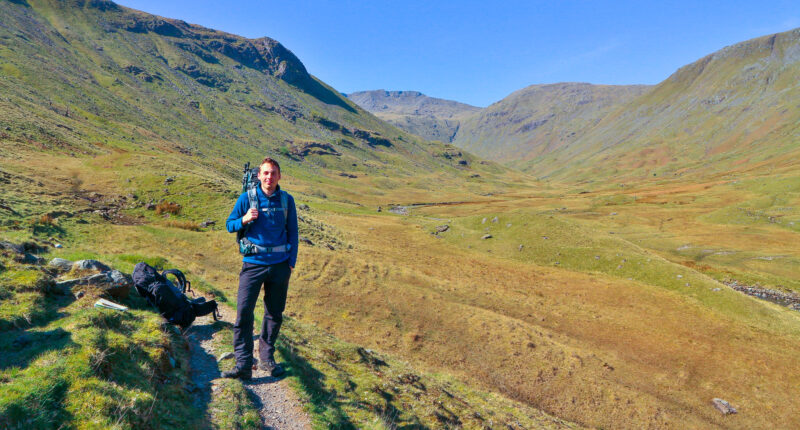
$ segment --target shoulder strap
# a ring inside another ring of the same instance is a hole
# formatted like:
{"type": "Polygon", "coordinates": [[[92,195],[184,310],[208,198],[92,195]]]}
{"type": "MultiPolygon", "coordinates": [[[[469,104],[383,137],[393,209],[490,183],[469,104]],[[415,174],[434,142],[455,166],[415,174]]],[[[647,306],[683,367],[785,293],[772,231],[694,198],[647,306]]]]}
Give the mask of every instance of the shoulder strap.
{"type": "Polygon", "coordinates": [[[168,274],[172,274],[177,280],[179,285],[178,285],[182,292],[186,294],[186,291],[191,291],[191,284],[187,280],[185,276],[180,270],[176,269],[170,269],[162,272],[162,276],[166,278],[168,274]]]}
{"type": "Polygon", "coordinates": [[[284,217],[288,225],[288,193],[282,190],[280,190],[281,207],[282,207],[284,215],[284,217]]]}

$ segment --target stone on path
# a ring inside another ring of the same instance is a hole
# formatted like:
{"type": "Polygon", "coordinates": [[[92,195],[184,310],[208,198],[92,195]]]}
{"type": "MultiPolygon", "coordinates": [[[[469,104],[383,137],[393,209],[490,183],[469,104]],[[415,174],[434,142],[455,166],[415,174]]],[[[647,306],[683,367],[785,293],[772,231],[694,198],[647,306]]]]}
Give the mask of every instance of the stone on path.
{"type": "Polygon", "coordinates": [[[219,362],[221,362],[227,359],[231,359],[235,357],[234,352],[228,352],[219,356],[217,360],[219,362]]]}

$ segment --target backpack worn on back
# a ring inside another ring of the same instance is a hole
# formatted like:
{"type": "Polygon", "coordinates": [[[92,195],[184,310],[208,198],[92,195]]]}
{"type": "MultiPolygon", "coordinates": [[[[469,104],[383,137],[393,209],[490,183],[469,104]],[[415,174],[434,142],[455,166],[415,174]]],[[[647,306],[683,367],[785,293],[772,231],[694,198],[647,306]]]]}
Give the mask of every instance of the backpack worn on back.
{"type": "MultiPolygon", "coordinates": [[[[258,178],[259,168],[250,168],[249,162],[244,165],[244,170],[242,182],[242,191],[247,193],[250,209],[260,209],[257,193],[257,187],[261,186],[258,178]]],[[[251,255],[260,252],[257,245],[254,244],[245,236],[251,224],[247,224],[237,232],[236,239],[239,246],[239,250],[242,255],[251,255]]],[[[281,208],[284,214],[284,219],[288,224],[288,200],[287,193],[280,189],[281,208]]]]}
{"type": "Polygon", "coordinates": [[[215,300],[207,301],[202,297],[192,300],[188,299],[184,293],[191,290],[191,283],[187,281],[183,273],[176,269],[167,270],[160,274],[157,270],[142,261],[136,265],[132,275],[135,287],[138,293],[159,310],[160,314],[171,323],[179,326],[184,329],[190,326],[197,316],[207,315],[213,313],[214,320],[218,319],[217,304],[215,300]],[[175,285],[166,277],[171,274],[175,277],[179,286],[175,285]]]}

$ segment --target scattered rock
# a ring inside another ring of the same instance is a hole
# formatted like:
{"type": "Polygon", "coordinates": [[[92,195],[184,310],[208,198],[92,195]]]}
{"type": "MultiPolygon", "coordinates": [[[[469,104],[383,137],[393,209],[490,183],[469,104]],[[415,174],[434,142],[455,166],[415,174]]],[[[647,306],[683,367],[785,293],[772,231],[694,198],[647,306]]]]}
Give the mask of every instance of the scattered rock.
{"type": "Polygon", "coordinates": [[[217,360],[218,362],[222,362],[223,360],[230,359],[234,358],[235,356],[234,352],[228,352],[219,356],[217,360]]]}
{"type": "Polygon", "coordinates": [[[212,220],[207,220],[199,224],[201,228],[206,228],[212,225],[216,225],[216,221],[212,220]]]}
{"type": "Polygon", "coordinates": [[[546,236],[542,236],[542,239],[547,240],[550,238],[546,236]]]}
{"type": "Polygon", "coordinates": [[[117,299],[123,299],[128,297],[132,283],[130,276],[114,269],[106,272],[91,275],[76,279],[57,282],[55,287],[63,289],[68,289],[78,285],[90,285],[100,287],[103,291],[103,293],[117,299]]]}
{"type": "Polygon", "coordinates": [[[497,223],[499,221],[497,216],[496,216],[490,221],[493,223],[497,223]]]}
{"type": "Polygon", "coordinates": [[[507,223],[506,226],[506,228],[510,228],[512,225],[511,223],[507,223]]]}
{"type": "Polygon", "coordinates": [[[155,203],[151,202],[147,203],[145,206],[146,211],[147,210],[155,210],[156,208],[156,207],[155,203]]]}
{"type": "Polygon", "coordinates": [[[83,291],[79,291],[74,295],[76,299],[77,300],[78,300],[82,298],[85,294],[85,292],[83,291]]]}
{"type": "Polygon", "coordinates": [[[714,398],[712,401],[712,405],[720,412],[724,415],[732,414],[736,414],[737,410],[731,406],[728,402],[722,399],[718,398],[714,398]]]}
{"type": "Polygon", "coordinates": [[[683,277],[683,276],[679,274],[680,275],[675,276],[679,279],[683,277]]]}
{"type": "Polygon", "coordinates": [[[440,225],[435,227],[435,231],[438,233],[442,233],[448,231],[449,227],[450,226],[446,224],[444,225],[440,225]]]}
{"type": "Polygon", "coordinates": [[[483,224],[485,224],[487,220],[488,219],[484,217],[481,222],[483,224]]]}
{"type": "Polygon", "coordinates": [[[518,248],[518,251],[522,251],[523,250],[523,246],[521,243],[518,248]]]}
{"type": "Polygon", "coordinates": [[[164,184],[167,185],[171,183],[174,182],[175,178],[173,177],[167,177],[166,179],[165,177],[164,184]]]}
{"type": "Polygon", "coordinates": [[[494,237],[490,234],[486,234],[480,238],[483,239],[481,240],[485,240],[494,237]]]}
{"type": "Polygon", "coordinates": [[[306,204],[301,204],[297,206],[297,209],[301,210],[306,211],[310,210],[310,207],[306,204]]]}
{"type": "Polygon", "coordinates": [[[58,249],[60,249],[64,247],[60,244],[55,244],[54,247],[58,249]]]}
{"type": "Polygon", "coordinates": [[[301,242],[310,245],[308,246],[312,246],[314,245],[313,242],[309,239],[305,237],[300,237],[299,240],[301,242]]]}
{"type": "Polygon", "coordinates": [[[48,266],[58,269],[60,271],[69,271],[72,267],[74,263],[72,261],[60,258],[53,258],[48,264],[48,266]]]}
{"type": "Polygon", "coordinates": [[[377,212],[382,212],[382,208],[380,206],[377,208],[377,212]]]}
{"type": "Polygon", "coordinates": [[[75,262],[72,267],[72,270],[79,271],[86,271],[107,272],[111,270],[108,266],[96,260],[90,259],[80,260],[75,262]]]}
{"type": "Polygon", "coordinates": [[[26,252],[23,254],[19,254],[14,257],[14,261],[23,264],[37,265],[41,265],[45,263],[45,259],[26,252]]]}

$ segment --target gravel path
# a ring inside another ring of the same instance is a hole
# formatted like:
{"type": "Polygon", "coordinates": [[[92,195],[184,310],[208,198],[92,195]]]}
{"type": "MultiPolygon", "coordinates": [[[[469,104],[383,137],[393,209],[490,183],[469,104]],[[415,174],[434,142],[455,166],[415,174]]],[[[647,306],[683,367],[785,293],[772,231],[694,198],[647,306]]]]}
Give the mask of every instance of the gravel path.
{"type": "MultiPolygon", "coordinates": [[[[288,430],[311,430],[310,418],[303,410],[299,399],[284,378],[275,378],[268,376],[266,372],[255,369],[253,373],[253,379],[243,383],[261,414],[263,429],[288,430]]],[[[197,319],[187,333],[191,351],[190,363],[192,371],[192,380],[195,385],[195,405],[206,410],[211,399],[214,381],[221,376],[217,361],[218,354],[213,348],[213,340],[216,332],[225,328],[214,328],[212,316],[205,316],[197,319]]],[[[234,322],[236,312],[221,305],[222,321],[234,322]]]]}

